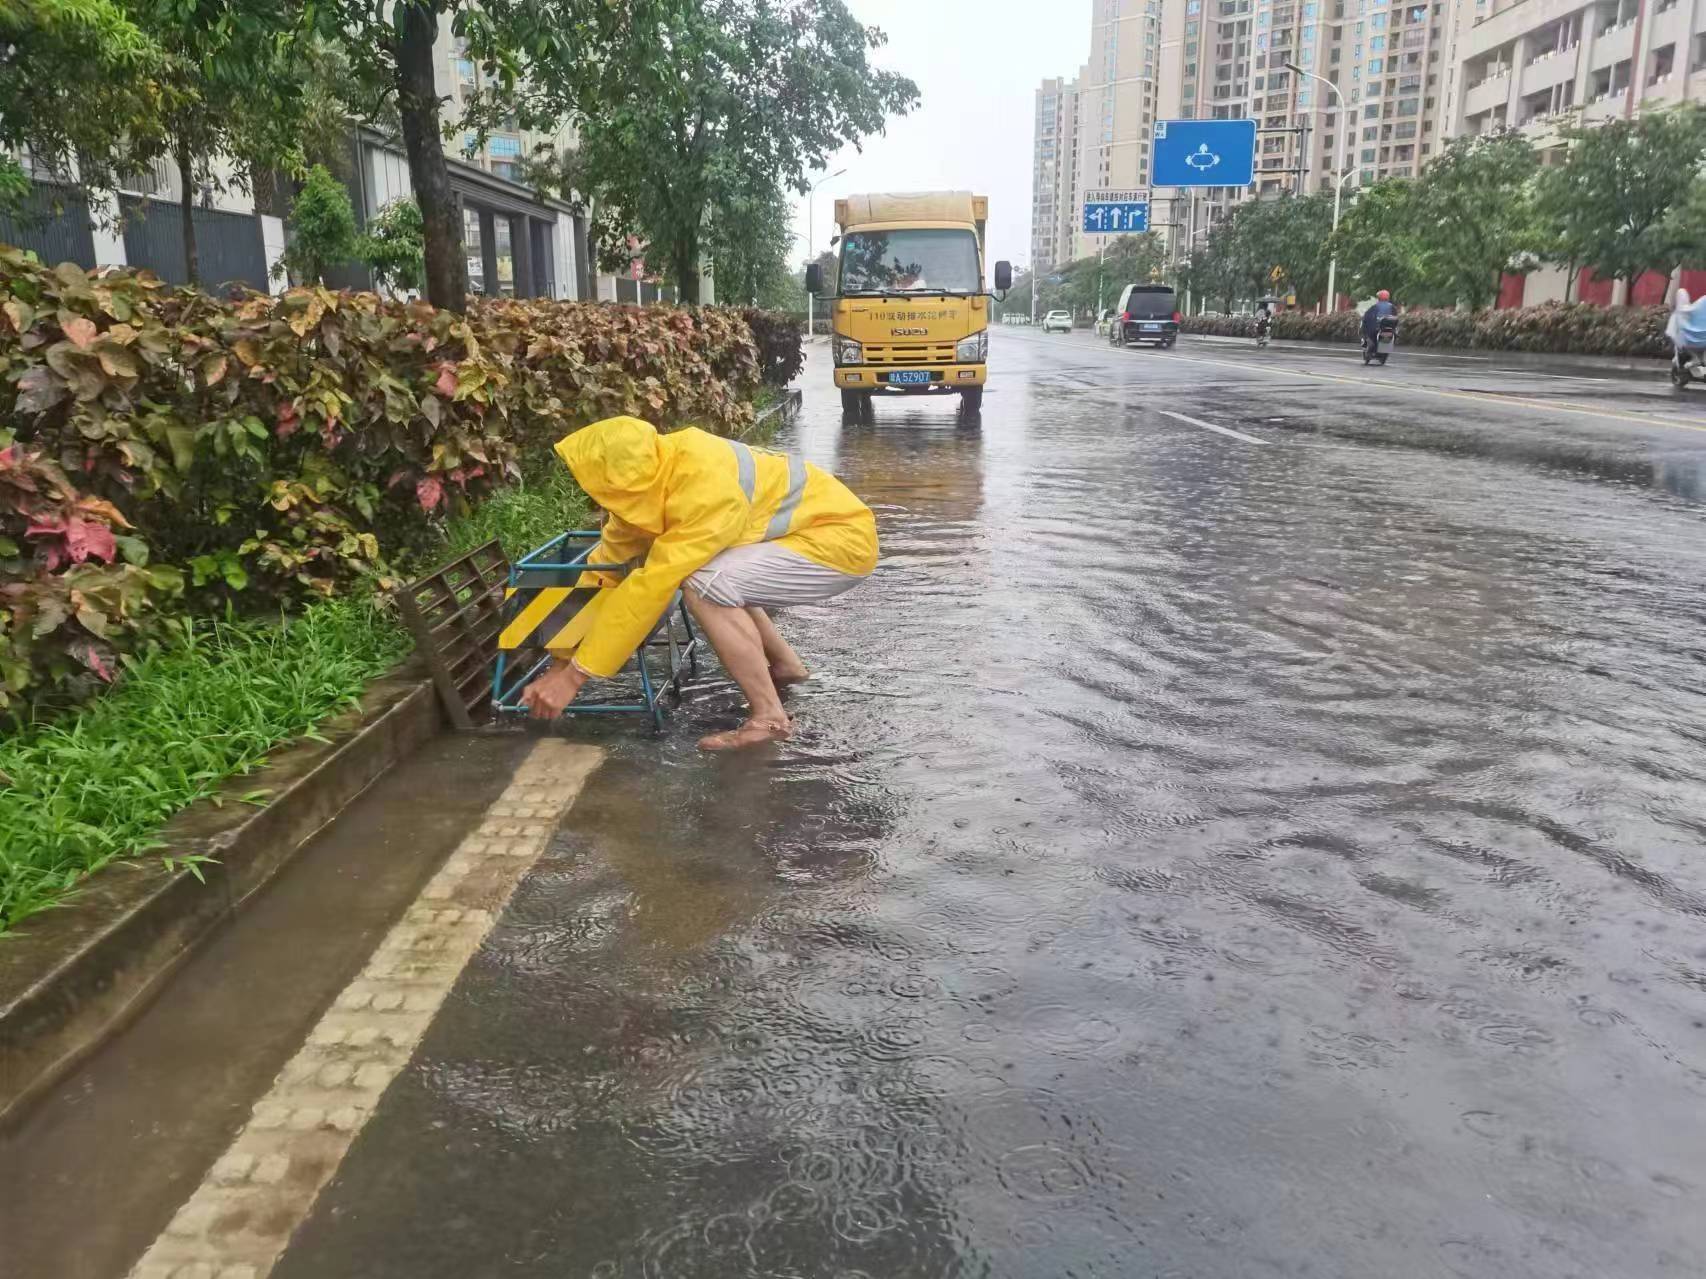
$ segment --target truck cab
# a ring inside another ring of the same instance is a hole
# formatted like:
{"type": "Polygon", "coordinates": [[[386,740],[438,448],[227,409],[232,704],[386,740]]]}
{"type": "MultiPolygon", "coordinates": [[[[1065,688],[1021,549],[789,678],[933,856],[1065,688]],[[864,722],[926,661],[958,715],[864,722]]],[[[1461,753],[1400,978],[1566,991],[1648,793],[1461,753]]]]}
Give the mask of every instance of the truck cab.
{"type": "MultiPolygon", "coordinates": [[[[959,395],[966,414],[978,413],[987,377],[989,298],[983,283],[988,198],[960,191],[856,196],[836,200],[839,255],[838,284],[831,307],[831,347],[834,385],[840,390],[844,414],[856,420],[867,416],[872,398],[879,395],[959,395]]],[[[1011,286],[1011,265],[1000,261],[993,269],[997,291],[1011,286]]],[[[808,290],[822,292],[821,273],[815,264],[808,268],[808,290]]]]}

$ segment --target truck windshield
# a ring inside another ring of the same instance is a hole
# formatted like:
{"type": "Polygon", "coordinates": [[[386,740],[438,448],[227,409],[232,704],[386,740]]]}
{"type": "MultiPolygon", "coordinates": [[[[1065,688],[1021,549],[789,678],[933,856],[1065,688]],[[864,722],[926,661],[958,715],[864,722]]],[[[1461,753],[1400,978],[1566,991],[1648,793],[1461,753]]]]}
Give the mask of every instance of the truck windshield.
{"type": "Polygon", "coordinates": [[[970,230],[936,229],[905,229],[876,232],[851,232],[843,239],[840,290],[841,294],[878,293],[972,293],[981,291],[976,237],[970,230]]]}

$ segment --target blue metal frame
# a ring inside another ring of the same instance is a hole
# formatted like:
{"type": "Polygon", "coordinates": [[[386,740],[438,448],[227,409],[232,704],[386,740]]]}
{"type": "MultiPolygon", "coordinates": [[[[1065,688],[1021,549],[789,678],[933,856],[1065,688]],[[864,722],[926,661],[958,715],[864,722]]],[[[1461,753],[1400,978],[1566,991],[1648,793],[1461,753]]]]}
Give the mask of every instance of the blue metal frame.
{"type": "MultiPolygon", "coordinates": [[[[563,711],[565,717],[581,714],[649,714],[656,730],[664,726],[663,693],[672,690],[679,696],[683,670],[696,675],[698,638],[680,593],[676,593],[631,660],[639,675],[642,696],[638,700],[591,703],[576,701],[563,711]],[[650,654],[659,649],[667,650],[661,679],[654,679],[650,654]],[[671,622],[678,612],[685,629],[686,643],[678,641],[671,622]]],[[[571,530],[534,549],[511,566],[508,585],[511,589],[572,586],[587,571],[626,573],[631,565],[593,563],[588,559],[601,540],[597,530],[571,530]]],[[[519,697],[528,684],[550,665],[552,658],[547,654],[534,661],[511,682],[506,683],[510,654],[500,648],[493,673],[492,704],[495,715],[528,715],[519,697]]],[[[522,607],[526,597],[516,594],[505,604],[505,623],[522,607]]]]}

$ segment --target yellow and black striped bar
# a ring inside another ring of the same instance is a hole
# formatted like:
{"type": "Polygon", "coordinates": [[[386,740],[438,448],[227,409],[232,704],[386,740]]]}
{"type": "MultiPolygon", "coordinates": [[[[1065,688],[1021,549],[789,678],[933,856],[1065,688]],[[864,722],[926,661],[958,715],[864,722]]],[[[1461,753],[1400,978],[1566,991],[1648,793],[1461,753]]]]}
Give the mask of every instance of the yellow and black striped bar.
{"type": "Polygon", "coordinates": [[[523,586],[506,589],[506,613],[508,618],[499,637],[499,650],[512,651],[531,646],[549,649],[571,648],[583,635],[590,617],[581,618],[582,611],[601,593],[598,587],[576,588],[556,586],[533,589],[523,586]]]}

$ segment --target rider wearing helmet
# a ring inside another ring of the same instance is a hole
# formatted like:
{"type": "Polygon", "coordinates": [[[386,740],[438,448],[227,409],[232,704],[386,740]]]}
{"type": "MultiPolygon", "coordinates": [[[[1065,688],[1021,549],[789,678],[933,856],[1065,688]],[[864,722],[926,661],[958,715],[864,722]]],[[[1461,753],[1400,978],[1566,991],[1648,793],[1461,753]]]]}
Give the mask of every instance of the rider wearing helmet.
{"type": "Polygon", "coordinates": [[[1383,289],[1376,294],[1376,300],[1364,313],[1361,320],[1361,333],[1364,347],[1373,342],[1378,333],[1381,319],[1396,315],[1396,308],[1390,300],[1390,293],[1383,289]]]}

